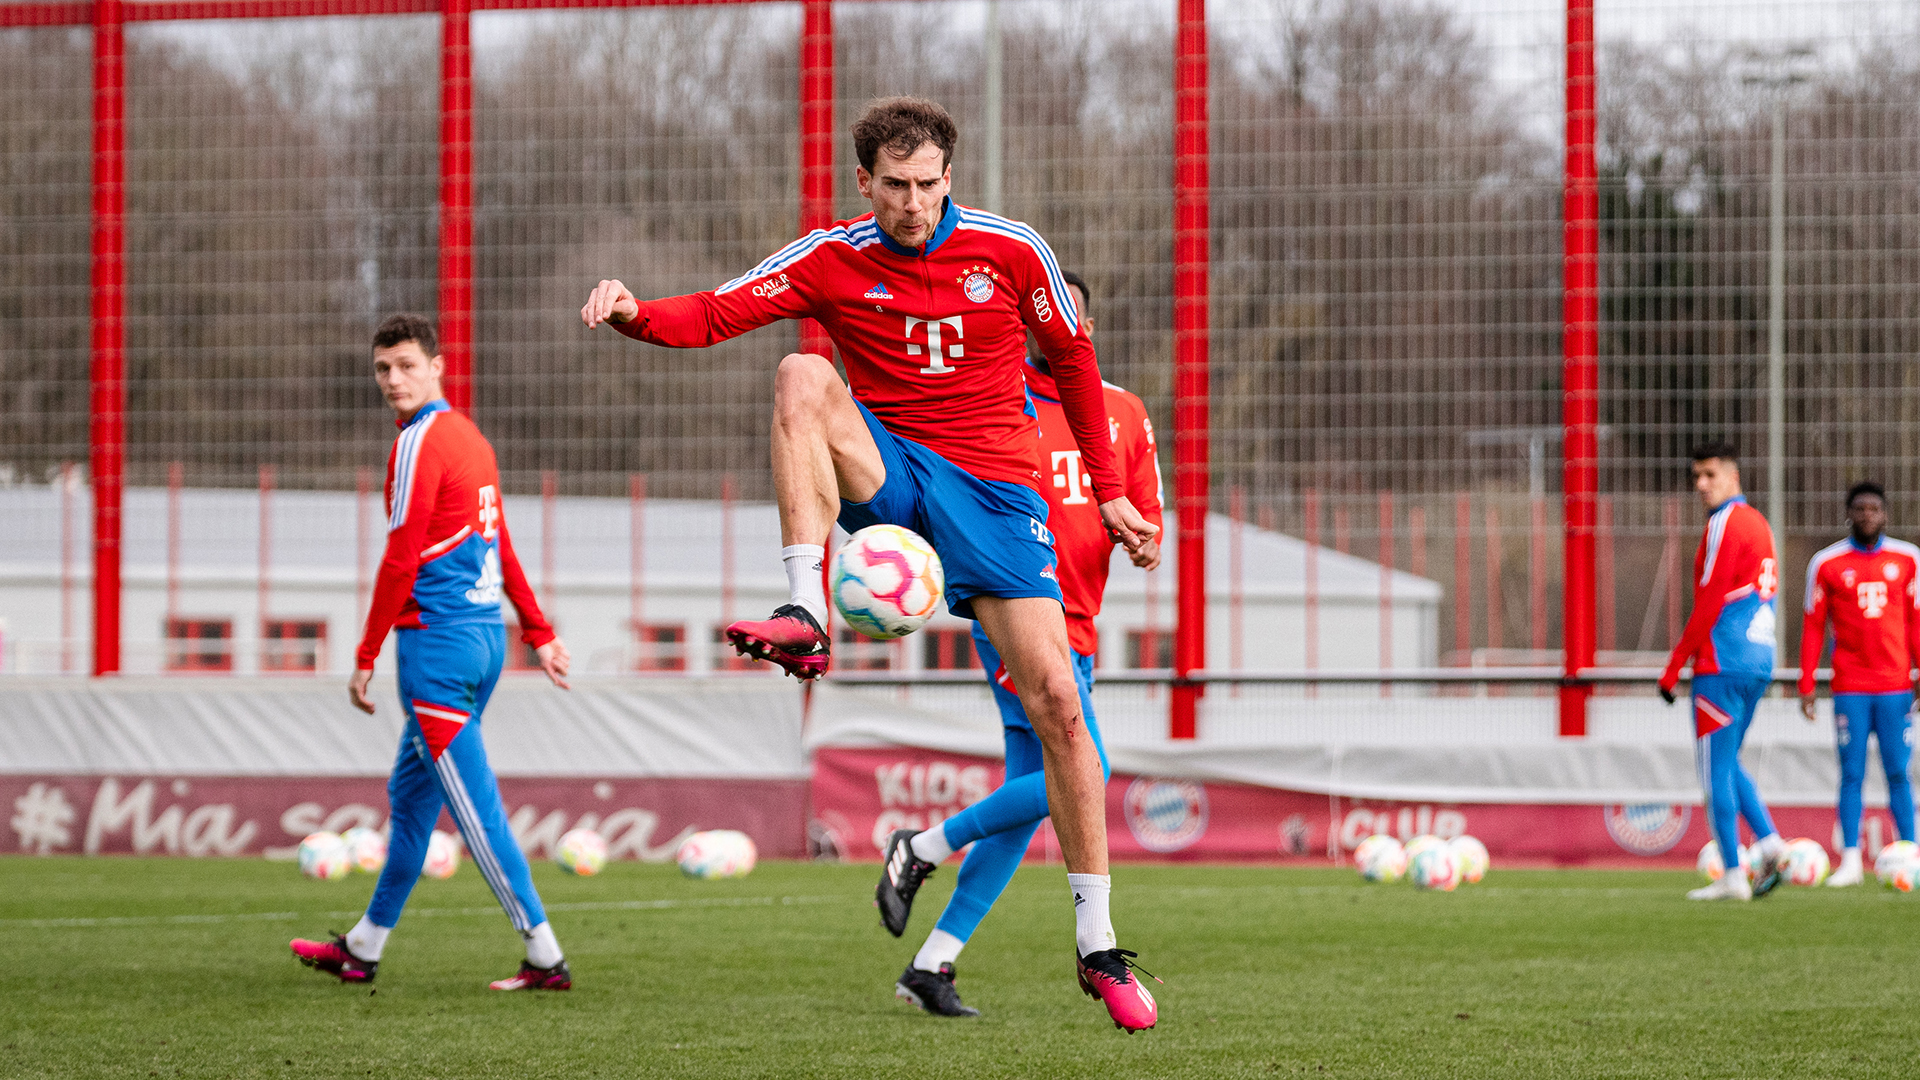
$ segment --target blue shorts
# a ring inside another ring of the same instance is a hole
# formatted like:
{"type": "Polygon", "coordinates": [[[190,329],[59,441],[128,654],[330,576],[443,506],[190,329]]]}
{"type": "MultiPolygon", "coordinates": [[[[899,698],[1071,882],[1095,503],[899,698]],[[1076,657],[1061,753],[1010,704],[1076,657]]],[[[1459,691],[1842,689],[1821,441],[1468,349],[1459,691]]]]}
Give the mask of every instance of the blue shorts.
{"type": "Polygon", "coordinates": [[[855,401],[878,447],[885,470],[883,486],[865,503],[841,502],[839,524],[850,533],[874,524],[891,524],[911,529],[928,540],[941,558],[949,611],[962,618],[974,618],[969,600],[980,595],[1008,598],[1045,597],[1061,602],[1052,536],[1045,524],[1049,509],[1039,493],[1022,484],[978,479],[917,442],[892,435],[865,406],[855,401]]]}

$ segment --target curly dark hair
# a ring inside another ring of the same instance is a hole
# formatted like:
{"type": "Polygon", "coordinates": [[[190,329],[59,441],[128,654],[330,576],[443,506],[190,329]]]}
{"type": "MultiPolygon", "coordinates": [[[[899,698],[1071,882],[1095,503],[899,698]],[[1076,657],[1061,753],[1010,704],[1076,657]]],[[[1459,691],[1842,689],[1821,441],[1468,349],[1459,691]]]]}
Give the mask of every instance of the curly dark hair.
{"type": "Polygon", "coordinates": [[[1872,495],[1880,499],[1884,505],[1886,501],[1886,492],[1882,485],[1872,480],[1864,480],[1853,485],[1847,493],[1845,505],[1850,509],[1856,499],[1862,495],[1872,495]]]}
{"type": "Polygon", "coordinates": [[[903,96],[877,100],[869,105],[865,113],[851,129],[859,165],[871,173],[874,169],[879,151],[884,147],[892,156],[909,157],[929,142],[941,150],[943,172],[950,162],[953,148],[957,140],[957,128],[949,113],[940,104],[924,99],[903,96]]]}
{"type": "Polygon", "coordinates": [[[414,341],[428,358],[438,355],[437,335],[432,321],[422,314],[402,313],[389,316],[383,320],[372,337],[372,349],[390,348],[408,341],[414,341]]]}

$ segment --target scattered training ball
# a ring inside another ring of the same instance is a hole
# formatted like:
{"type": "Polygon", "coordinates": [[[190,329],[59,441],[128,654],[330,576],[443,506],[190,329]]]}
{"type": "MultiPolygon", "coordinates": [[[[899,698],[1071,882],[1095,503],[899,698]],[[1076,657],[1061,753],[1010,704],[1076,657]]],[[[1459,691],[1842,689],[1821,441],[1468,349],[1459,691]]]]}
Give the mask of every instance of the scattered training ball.
{"type": "Polygon", "coordinates": [[[834,556],[829,585],[834,602],[849,626],[867,637],[880,640],[896,639],[920,629],[934,614],[944,591],[944,574],[941,561],[931,544],[914,532],[899,526],[882,524],[865,527],[852,534],[834,556]]]}
{"type": "Polygon", "coordinates": [[[387,859],[388,845],[385,836],[376,830],[363,826],[356,826],[342,835],[353,870],[376,875],[383,869],[387,859]]]}
{"type": "Polygon", "coordinates": [[[593,876],[603,869],[608,858],[606,841],[597,831],[584,828],[576,828],[564,834],[555,845],[553,859],[562,870],[578,876],[593,876]]]}
{"type": "Polygon", "coordinates": [[[1795,886],[1816,886],[1822,883],[1830,873],[1831,865],[1828,853],[1818,842],[1808,838],[1797,838],[1788,842],[1781,865],[1784,881],[1795,886]]]}
{"type": "MultiPolygon", "coordinates": [[[[1696,862],[1696,868],[1703,878],[1709,882],[1718,881],[1725,873],[1725,864],[1716,841],[1710,840],[1702,847],[1696,862]]],[[[1737,853],[1738,865],[1750,870],[1750,860],[1747,847],[1742,846],[1737,853]]]]}
{"type": "Polygon", "coordinates": [[[1450,846],[1442,842],[1424,846],[1409,858],[1408,877],[1417,889],[1447,892],[1454,891],[1460,883],[1459,867],[1455,855],[1450,846]]]}
{"type": "Polygon", "coordinates": [[[1473,884],[1481,882],[1490,867],[1490,856],[1484,844],[1472,835],[1461,835],[1448,842],[1454,855],[1462,883],[1473,884]]]}
{"type": "Polygon", "coordinates": [[[751,838],[737,830],[711,830],[692,834],[678,849],[676,860],[682,872],[691,878],[707,879],[741,877],[751,872],[757,861],[757,849],[751,838]]]}
{"type": "Polygon", "coordinates": [[[422,869],[424,875],[438,879],[446,879],[454,876],[460,865],[459,843],[455,837],[436,829],[430,836],[425,862],[422,869]]]}
{"type": "Polygon", "coordinates": [[[1885,845],[1875,858],[1874,868],[1875,876],[1882,884],[1890,884],[1889,877],[1899,866],[1920,860],[1920,846],[1911,841],[1900,840],[1885,845]]]}
{"type": "Polygon", "coordinates": [[[333,881],[346,877],[352,868],[346,844],[338,834],[328,831],[317,831],[305,837],[298,847],[297,860],[301,874],[316,880],[333,881]]]}
{"type": "Polygon", "coordinates": [[[1372,882],[1390,883],[1399,881],[1407,870],[1407,859],[1404,847],[1396,838],[1383,834],[1375,834],[1363,840],[1354,851],[1354,859],[1356,867],[1362,878],[1372,882]]]}

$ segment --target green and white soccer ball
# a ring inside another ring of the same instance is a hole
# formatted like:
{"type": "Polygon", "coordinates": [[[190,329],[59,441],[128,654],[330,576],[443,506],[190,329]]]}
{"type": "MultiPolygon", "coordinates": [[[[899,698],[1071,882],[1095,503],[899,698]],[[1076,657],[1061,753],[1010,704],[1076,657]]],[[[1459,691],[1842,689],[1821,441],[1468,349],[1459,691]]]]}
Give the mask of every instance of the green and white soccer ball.
{"type": "Polygon", "coordinates": [[[881,524],[857,530],[834,555],[828,586],[834,602],[849,626],[870,639],[887,640],[899,638],[918,630],[934,615],[945,589],[942,562],[930,543],[916,533],[900,526],[881,524]]]}
{"type": "Polygon", "coordinates": [[[352,869],[347,846],[339,834],[322,830],[310,834],[303,839],[297,850],[297,863],[302,874],[315,880],[334,881],[346,877],[352,869]]]}
{"type": "Polygon", "coordinates": [[[1447,842],[1455,857],[1462,883],[1475,884],[1480,882],[1490,867],[1490,855],[1484,844],[1472,835],[1461,835],[1447,842]]]}
{"type": "Polygon", "coordinates": [[[584,828],[575,828],[564,834],[555,845],[553,855],[555,863],[564,871],[579,876],[593,876],[603,869],[609,856],[605,839],[595,830],[584,828]]]}
{"type": "Polygon", "coordinates": [[[378,831],[365,826],[355,826],[341,836],[347,849],[349,861],[353,869],[364,873],[377,874],[383,869],[387,859],[388,845],[386,837],[378,831]]]}
{"type": "Polygon", "coordinates": [[[751,838],[737,830],[710,830],[695,833],[682,843],[676,854],[676,860],[683,874],[698,879],[718,879],[744,876],[752,871],[757,861],[757,849],[751,838]]]}
{"type": "Polygon", "coordinates": [[[1363,840],[1354,851],[1355,866],[1363,879],[1373,882],[1391,883],[1399,881],[1406,871],[1407,859],[1403,845],[1394,837],[1384,834],[1374,834],[1363,840]]]}

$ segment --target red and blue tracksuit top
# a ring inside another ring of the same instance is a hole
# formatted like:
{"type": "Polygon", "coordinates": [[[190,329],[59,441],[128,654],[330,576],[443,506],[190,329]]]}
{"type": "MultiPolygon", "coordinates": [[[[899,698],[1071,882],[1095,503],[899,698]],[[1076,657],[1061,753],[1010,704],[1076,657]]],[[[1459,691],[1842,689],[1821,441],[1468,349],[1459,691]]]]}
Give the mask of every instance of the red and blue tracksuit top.
{"type": "Polygon", "coordinates": [[[1911,543],[1882,536],[1872,547],[1860,547],[1850,537],[1817,552],[1807,570],[1805,612],[1801,645],[1800,694],[1811,695],[1815,688],[1815,671],[1826,642],[1829,620],[1833,630],[1833,691],[1837,694],[1878,694],[1912,690],[1911,668],[1920,661],[1920,599],[1915,590],[1916,573],[1920,573],[1920,549],[1911,543]]]}
{"type": "Polygon", "coordinates": [[[1659,683],[1669,690],[1677,684],[1681,668],[1691,660],[1693,675],[1722,675],[1770,678],[1775,668],[1778,568],[1770,528],[1765,518],[1738,495],[1711,511],[1694,564],[1694,599],[1692,612],[1659,683]]]}
{"type": "Polygon", "coordinates": [[[389,630],[502,622],[501,599],[503,591],[518,612],[523,641],[536,648],[556,637],[541,611],[512,547],[501,500],[496,461],[492,447],[469,418],[453,411],[444,399],[430,402],[404,422],[389,458],[385,489],[389,532],[357,658],[358,669],[372,669],[389,630]]]}

